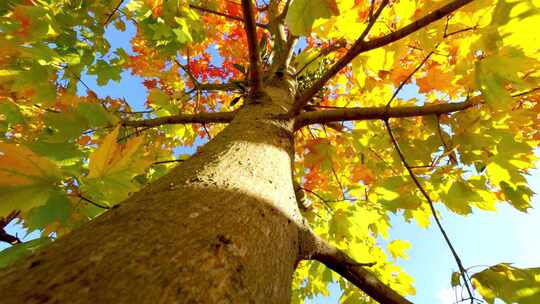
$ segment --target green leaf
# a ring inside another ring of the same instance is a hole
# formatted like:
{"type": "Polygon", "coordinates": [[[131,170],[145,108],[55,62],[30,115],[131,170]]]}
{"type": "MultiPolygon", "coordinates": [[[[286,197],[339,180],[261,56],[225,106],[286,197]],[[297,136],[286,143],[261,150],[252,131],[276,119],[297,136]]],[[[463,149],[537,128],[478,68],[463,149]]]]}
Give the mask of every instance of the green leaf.
{"type": "Polygon", "coordinates": [[[54,142],[38,141],[34,141],[27,144],[28,147],[34,152],[51,160],[56,161],[58,165],[63,166],[67,166],[75,164],[81,161],[83,155],[82,151],[78,148],[77,144],[69,142],[54,142]]]}
{"type": "Polygon", "coordinates": [[[51,195],[45,205],[34,208],[30,210],[27,216],[25,216],[24,225],[30,231],[41,229],[55,222],[64,225],[68,222],[73,211],[72,205],[69,199],[65,193],[59,191],[51,192],[51,195]]]}
{"type": "Polygon", "coordinates": [[[88,121],[73,109],[70,109],[62,113],[48,112],[44,115],[44,121],[47,127],[41,139],[48,142],[61,143],[74,140],[80,136],[83,132],[89,128],[88,121]]]}
{"type": "Polygon", "coordinates": [[[453,287],[460,286],[460,284],[461,274],[458,272],[452,272],[451,279],[451,286],[453,287]]]}
{"type": "Polygon", "coordinates": [[[457,213],[463,215],[468,214],[472,212],[472,208],[469,206],[473,202],[477,202],[482,201],[482,197],[472,189],[471,185],[465,181],[461,180],[450,180],[451,185],[447,193],[442,193],[441,196],[443,202],[448,208],[457,213]]]}
{"type": "Polygon", "coordinates": [[[15,103],[7,101],[7,102],[4,101],[0,103],[0,135],[8,130],[12,125],[18,124],[24,122],[24,118],[18,107],[15,103]]]}
{"type": "Polygon", "coordinates": [[[77,113],[87,121],[88,121],[90,128],[103,127],[103,126],[115,124],[116,120],[114,116],[110,113],[105,110],[100,104],[80,103],[77,109],[77,113]]]}
{"type": "Polygon", "coordinates": [[[509,203],[517,209],[521,211],[526,212],[531,206],[530,202],[532,197],[533,193],[527,186],[523,185],[519,185],[514,188],[508,183],[504,181],[500,183],[501,189],[509,203]]]}
{"type": "Polygon", "coordinates": [[[101,60],[97,60],[96,64],[89,68],[88,74],[97,76],[97,85],[104,86],[111,80],[118,82],[122,79],[120,75],[122,71],[122,67],[112,64],[100,59],[101,60]]]}
{"type": "Polygon", "coordinates": [[[173,29],[173,31],[176,36],[177,41],[181,44],[187,44],[193,42],[193,37],[192,37],[190,32],[189,31],[189,27],[185,19],[181,18],[175,17],[175,21],[178,23],[179,27],[173,29]]]}
{"type": "Polygon", "coordinates": [[[23,258],[28,256],[40,248],[50,243],[52,241],[47,237],[44,237],[15,245],[4,250],[0,252],[0,268],[6,267],[23,258]]]}
{"type": "Polygon", "coordinates": [[[532,304],[536,304],[540,303],[540,268],[526,268],[522,269],[514,267],[507,263],[502,263],[490,267],[472,276],[472,283],[475,288],[484,298],[488,303],[493,304],[497,297],[507,303],[532,304]]]}
{"type": "Polygon", "coordinates": [[[519,51],[509,48],[507,48],[500,53],[489,56],[476,63],[476,81],[479,88],[487,103],[496,108],[505,108],[509,105],[513,104],[513,100],[510,94],[506,88],[507,84],[511,84],[522,90],[530,85],[520,77],[520,73],[526,70],[535,63],[532,59],[526,57],[519,51]]]}
{"type": "Polygon", "coordinates": [[[305,36],[311,33],[311,31],[314,21],[319,18],[329,18],[332,16],[340,15],[339,14],[335,0],[294,0],[290,6],[285,20],[290,32],[295,35],[300,36],[305,36]]]}

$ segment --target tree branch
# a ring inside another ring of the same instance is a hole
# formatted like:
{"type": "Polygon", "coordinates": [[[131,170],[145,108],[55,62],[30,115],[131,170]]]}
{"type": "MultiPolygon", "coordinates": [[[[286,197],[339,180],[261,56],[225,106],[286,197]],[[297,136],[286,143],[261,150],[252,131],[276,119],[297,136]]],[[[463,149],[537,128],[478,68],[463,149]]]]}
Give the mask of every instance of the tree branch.
{"type": "Polygon", "coordinates": [[[313,247],[308,249],[313,251],[305,258],[316,260],[322,263],[339,274],[364,292],[369,296],[380,303],[391,304],[410,304],[412,303],[379,280],[372,272],[364,268],[372,266],[376,263],[359,263],[350,257],[343,251],[317,236],[310,231],[303,231],[303,233],[308,233],[313,247]]]}
{"type": "Polygon", "coordinates": [[[21,243],[20,239],[16,236],[10,234],[5,231],[5,227],[20,214],[20,211],[12,211],[4,218],[0,218],[0,241],[8,243],[13,245],[21,243]]]}
{"type": "Polygon", "coordinates": [[[270,1],[268,6],[269,26],[269,30],[272,36],[272,41],[273,41],[271,54],[272,62],[268,70],[266,82],[271,82],[278,71],[281,72],[286,71],[288,67],[293,54],[293,48],[298,38],[286,32],[284,21],[290,2],[288,0],[281,12],[280,13],[279,8],[281,1],[270,1]]]}
{"type": "Polygon", "coordinates": [[[235,112],[221,112],[209,113],[201,112],[203,113],[191,114],[182,114],[142,120],[128,120],[121,122],[122,126],[141,127],[154,127],[163,125],[170,124],[207,123],[226,123],[230,122],[234,118],[235,112]]]}
{"type": "Polygon", "coordinates": [[[242,0],[242,8],[244,19],[246,36],[247,36],[249,55],[249,61],[250,65],[249,69],[250,85],[251,89],[250,94],[255,95],[262,91],[262,75],[258,43],[256,30],[255,25],[254,9],[253,4],[251,0],[242,0]]]}
{"type": "Polygon", "coordinates": [[[295,130],[310,124],[326,124],[330,122],[357,120],[368,120],[396,118],[446,114],[464,110],[480,103],[478,96],[477,98],[472,98],[467,101],[463,102],[440,104],[432,104],[419,106],[385,107],[387,106],[375,107],[346,108],[308,112],[301,113],[296,119],[295,130]]]}
{"type": "MultiPolygon", "coordinates": [[[[364,41],[365,34],[363,33],[346,54],[332,66],[331,66],[323,76],[301,95],[297,99],[290,112],[290,115],[297,115],[302,107],[317,94],[320,89],[334,76],[360,54],[367,51],[381,47],[401,39],[455,11],[473,0],[456,0],[442,7],[396,31],[384,36],[368,41],[364,41]]],[[[374,14],[372,20],[376,19],[374,14]]]]}
{"type": "MultiPolygon", "coordinates": [[[[371,120],[422,116],[447,114],[464,110],[484,102],[482,96],[478,95],[470,98],[463,102],[439,104],[432,104],[421,106],[411,106],[389,107],[384,106],[378,107],[334,108],[330,110],[314,111],[306,111],[297,116],[295,124],[295,131],[307,125],[316,124],[327,124],[331,122],[362,120],[371,120]]],[[[540,87],[536,87],[528,90],[511,94],[512,98],[522,97],[540,91],[540,87]]],[[[315,106],[311,106],[310,109],[315,106]]]]}
{"type": "MultiPolygon", "coordinates": [[[[207,13],[217,15],[229,19],[237,21],[244,22],[244,19],[241,17],[231,15],[220,12],[210,9],[200,6],[192,4],[188,5],[194,9],[207,13]]],[[[267,24],[255,23],[256,26],[261,28],[268,29],[268,28],[267,24]]]]}
{"type": "Polygon", "coordinates": [[[120,0],[113,10],[107,17],[104,23],[102,24],[105,26],[107,26],[110,21],[116,12],[117,12],[124,1],[125,0],[120,0]]]}

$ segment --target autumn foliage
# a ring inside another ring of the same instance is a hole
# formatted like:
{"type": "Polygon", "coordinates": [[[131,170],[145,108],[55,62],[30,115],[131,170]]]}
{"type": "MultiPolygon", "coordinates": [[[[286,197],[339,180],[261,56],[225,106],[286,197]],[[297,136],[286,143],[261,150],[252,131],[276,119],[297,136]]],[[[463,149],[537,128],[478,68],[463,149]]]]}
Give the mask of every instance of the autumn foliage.
{"type": "MultiPolygon", "coordinates": [[[[300,123],[295,133],[294,176],[309,201],[303,213],[313,231],[359,261],[376,261],[370,270],[395,291],[405,296],[415,294],[414,279],[394,263],[407,256],[408,242],[391,238],[389,213],[399,214],[423,227],[434,224],[433,207],[446,208],[462,216],[477,210],[495,211],[504,202],[525,213],[530,208],[531,192],[525,177],[538,160],[535,152],[540,140],[540,34],[540,2],[516,0],[435,1],[276,0],[255,2],[253,12],[259,65],[265,82],[286,49],[291,53],[287,70],[298,84],[296,117],[300,123]],[[460,4],[415,29],[416,22],[442,7],[460,4]],[[456,110],[425,112],[426,106],[456,105],[456,110]],[[377,238],[389,239],[389,245],[382,249],[377,238]],[[276,33],[275,20],[282,22],[283,28],[276,33]],[[341,117],[339,110],[359,113],[341,117]],[[278,42],[281,30],[285,40],[278,42]]],[[[185,116],[238,110],[251,94],[252,69],[241,1],[133,0],[129,1],[9,0],[0,2],[0,216],[6,217],[16,211],[18,220],[28,231],[40,230],[42,238],[13,246],[1,254],[0,261],[5,266],[93,219],[160,177],[189,155],[178,155],[178,149],[209,141],[223,129],[230,117],[182,121],[185,116]],[[96,75],[98,86],[120,80],[126,71],[141,78],[147,93],[144,112],[134,111],[129,100],[106,97],[80,79],[85,75],[96,75]],[[126,33],[133,31],[130,49],[111,49],[106,32],[113,29],[126,33]],[[160,120],[171,117],[177,117],[175,124],[160,120]]],[[[518,269],[508,264],[500,264],[468,277],[465,272],[452,275],[451,285],[471,288],[491,304],[498,297],[510,303],[540,303],[538,269],[518,269]]],[[[349,282],[318,263],[302,262],[296,271],[293,303],[328,291],[329,282],[338,282],[343,291],[342,303],[358,303],[369,298],[349,282]]]]}

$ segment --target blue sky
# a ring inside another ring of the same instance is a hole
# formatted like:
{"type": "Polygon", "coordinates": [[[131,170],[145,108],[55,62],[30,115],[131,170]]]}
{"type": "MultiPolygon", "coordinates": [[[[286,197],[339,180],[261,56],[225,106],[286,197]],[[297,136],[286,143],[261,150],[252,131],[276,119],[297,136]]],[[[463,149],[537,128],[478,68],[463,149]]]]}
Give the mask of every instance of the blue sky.
{"type": "MultiPolygon", "coordinates": [[[[437,206],[441,213],[443,224],[460,256],[465,267],[479,265],[491,265],[502,262],[512,262],[521,267],[540,266],[540,243],[536,234],[540,229],[540,211],[533,209],[527,214],[521,213],[502,203],[497,212],[488,212],[476,210],[473,214],[466,217],[458,216],[447,211],[445,207],[437,206]]],[[[405,223],[400,216],[393,216],[391,238],[409,240],[413,245],[409,252],[409,260],[399,260],[399,264],[416,279],[417,296],[409,298],[416,303],[453,303],[455,299],[454,293],[450,288],[450,275],[457,267],[442,237],[434,225],[425,230],[413,224],[405,223]]],[[[147,92],[141,78],[132,76],[128,70],[122,74],[121,83],[110,82],[105,86],[99,87],[94,76],[83,75],[82,80],[101,97],[111,96],[117,98],[124,97],[132,106],[134,111],[143,110],[147,92]]],[[[110,25],[107,30],[107,35],[112,46],[111,51],[120,46],[130,53],[129,39],[134,33],[134,27],[128,21],[126,32],[119,32],[110,25]]],[[[334,285],[330,290],[334,291],[331,297],[319,297],[310,303],[338,303],[339,289],[334,285]]],[[[540,170],[533,170],[529,179],[533,191],[540,193],[540,170]]],[[[21,236],[25,234],[19,226],[11,224],[8,230],[21,236]]],[[[533,206],[540,205],[540,197],[534,196],[533,206]]],[[[188,149],[179,149],[177,153],[191,153],[193,148],[188,149]]],[[[409,91],[403,94],[414,95],[414,87],[409,87],[409,91]]],[[[24,238],[28,240],[38,235],[35,233],[24,238]]],[[[0,250],[8,245],[0,244],[0,250]]],[[[81,85],[80,93],[86,92],[81,85]]],[[[473,272],[482,268],[472,268],[473,272]]]]}

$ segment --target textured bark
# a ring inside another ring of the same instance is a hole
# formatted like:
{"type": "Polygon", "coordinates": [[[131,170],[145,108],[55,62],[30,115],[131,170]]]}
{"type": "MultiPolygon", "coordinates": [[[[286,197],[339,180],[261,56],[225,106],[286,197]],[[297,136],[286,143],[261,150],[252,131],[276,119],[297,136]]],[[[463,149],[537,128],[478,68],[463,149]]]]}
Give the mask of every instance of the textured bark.
{"type": "Polygon", "coordinates": [[[280,88],[272,87],[266,89],[267,95],[244,106],[226,129],[191,158],[178,166],[167,175],[93,221],[59,240],[26,260],[0,272],[0,302],[9,303],[288,303],[290,299],[291,278],[297,261],[299,249],[299,231],[302,221],[295,199],[291,176],[292,138],[292,122],[267,119],[270,114],[288,113],[294,92],[283,80],[280,88]]]}

